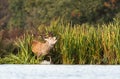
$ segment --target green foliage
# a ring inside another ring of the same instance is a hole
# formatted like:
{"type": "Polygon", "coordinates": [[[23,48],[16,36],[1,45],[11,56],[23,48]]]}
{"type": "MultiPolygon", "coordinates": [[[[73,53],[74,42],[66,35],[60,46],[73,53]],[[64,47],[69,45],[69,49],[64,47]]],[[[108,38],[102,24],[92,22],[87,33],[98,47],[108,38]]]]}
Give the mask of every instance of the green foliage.
{"type": "Polygon", "coordinates": [[[32,27],[36,27],[41,24],[44,24],[49,25],[51,20],[55,20],[59,18],[62,18],[68,22],[74,24],[72,25],[76,24],[91,23],[89,24],[99,23],[99,24],[101,23],[113,21],[113,18],[120,12],[119,9],[119,4],[120,4],[119,0],[104,0],[106,1],[98,0],[75,0],[77,1],[69,0],[9,0],[9,8],[10,12],[8,13],[12,16],[10,16],[9,24],[8,22],[9,27],[26,27],[24,28],[32,27]]]}
{"type": "Polygon", "coordinates": [[[11,13],[11,17],[9,23],[9,28],[18,27],[24,27],[25,23],[25,18],[26,14],[25,16],[24,5],[24,0],[9,0],[9,9],[11,13]]]}
{"type": "Polygon", "coordinates": [[[30,41],[31,43],[32,37],[29,35],[27,34],[26,33],[22,39],[18,39],[18,42],[17,40],[16,44],[18,47],[18,51],[16,55],[11,53],[9,53],[11,54],[2,59],[2,63],[5,64],[37,64],[41,62],[39,61],[43,58],[41,57],[37,59],[36,59],[34,55],[32,55],[31,46],[30,41]]]}
{"type": "MultiPolygon", "coordinates": [[[[43,33],[47,34],[52,33],[54,37],[55,36],[56,36],[58,40],[54,48],[50,51],[50,55],[54,64],[120,64],[120,27],[120,23],[119,19],[114,19],[114,22],[112,23],[99,25],[96,27],[93,26],[88,24],[78,25],[73,26],[75,27],[71,27],[71,24],[67,24],[61,21],[64,21],[60,19],[59,20],[53,21],[50,24],[50,26],[41,25],[37,28],[40,34],[43,33]]],[[[12,52],[9,52],[9,55],[5,56],[6,57],[0,59],[0,63],[21,64],[38,64],[43,60],[43,56],[38,59],[36,59],[31,50],[31,41],[36,38],[33,37],[33,36],[26,33],[22,38],[17,40],[16,43],[18,50],[17,54],[13,54],[12,52]]]]}
{"type": "Polygon", "coordinates": [[[119,26],[120,28],[119,19],[117,22],[117,19],[114,23],[99,25],[98,24],[97,28],[96,28],[90,25],[86,24],[80,25],[76,25],[73,27],[72,28],[70,24],[64,24],[59,21],[52,22],[50,26],[51,27],[44,27],[43,25],[39,27],[40,33],[41,31],[45,31],[47,33],[53,32],[54,36],[58,36],[56,37],[59,38],[56,46],[55,47],[53,53],[52,51],[53,57],[52,55],[53,61],[56,58],[55,64],[56,62],[60,62],[64,64],[119,64],[120,62],[119,57],[120,59],[119,44],[119,30],[120,32],[119,26]]]}
{"type": "MultiPolygon", "coordinates": [[[[9,1],[9,5],[5,0],[4,4],[6,3],[8,4],[4,6],[1,2],[0,7],[1,11],[0,18],[0,28],[1,30],[4,26],[9,25],[9,28],[15,28],[13,27],[19,28],[19,27],[28,29],[27,30],[27,31],[32,28],[32,29],[37,29],[38,33],[43,34],[44,32],[47,36],[47,34],[51,33],[58,38],[58,42],[50,53],[53,63],[58,64],[119,64],[120,62],[120,40],[120,0],[103,0],[105,1],[99,0],[75,0],[77,1],[69,0],[7,0],[9,1]],[[109,21],[113,21],[114,20],[114,22],[108,23],[109,21]],[[5,8],[9,8],[9,11],[8,9],[2,10],[5,8]],[[118,19],[114,19],[115,16],[118,19]],[[92,25],[96,24],[96,27],[92,25]],[[8,25],[6,23],[9,21],[8,25]],[[100,24],[98,26],[96,23],[100,24]]],[[[0,54],[1,58],[0,59],[0,63],[29,64],[38,64],[42,60],[41,56],[40,59],[35,59],[35,57],[32,53],[31,49],[31,45],[30,43],[33,38],[31,35],[27,34],[24,35],[22,39],[17,39],[19,40],[15,42],[18,48],[16,53],[15,55],[13,51],[7,51],[15,48],[12,43],[13,43],[10,39],[12,36],[7,36],[10,38],[6,40],[3,40],[5,34],[2,34],[2,31],[0,30],[0,54]],[[5,46],[7,46],[5,50],[1,49],[5,46]],[[3,44],[3,41],[7,43],[3,44]],[[4,56],[2,55],[5,54],[4,56]]],[[[15,34],[12,34],[13,38],[15,34]]],[[[4,1],[0,0],[2,2],[4,1]]]]}

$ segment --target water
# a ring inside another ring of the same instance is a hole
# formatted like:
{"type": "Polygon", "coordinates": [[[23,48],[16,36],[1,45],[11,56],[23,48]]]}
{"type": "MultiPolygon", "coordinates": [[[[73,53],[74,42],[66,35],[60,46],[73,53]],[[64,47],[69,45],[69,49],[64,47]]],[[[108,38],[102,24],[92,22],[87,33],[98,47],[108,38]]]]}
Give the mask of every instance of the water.
{"type": "Polygon", "coordinates": [[[0,65],[0,79],[120,79],[120,66],[116,65],[0,65]]]}

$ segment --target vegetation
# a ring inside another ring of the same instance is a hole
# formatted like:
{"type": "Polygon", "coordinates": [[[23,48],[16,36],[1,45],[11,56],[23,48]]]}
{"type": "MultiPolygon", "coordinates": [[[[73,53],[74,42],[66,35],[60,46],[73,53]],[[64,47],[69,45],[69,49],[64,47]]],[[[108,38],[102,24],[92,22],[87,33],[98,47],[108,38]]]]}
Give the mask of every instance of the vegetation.
{"type": "MultiPolygon", "coordinates": [[[[38,27],[39,33],[43,33],[43,31],[46,35],[52,32],[52,34],[58,38],[58,41],[54,48],[50,53],[52,60],[54,64],[119,64],[120,62],[120,43],[120,22],[116,20],[112,23],[107,24],[99,25],[96,27],[86,24],[80,25],[76,25],[73,27],[72,28],[70,24],[64,24],[58,20],[56,21],[52,21],[50,25],[51,26],[47,26],[41,25],[38,27]]],[[[36,60],[35,55],[32,54],[31,49],[31,41],[35,38],[27,33],[21,38],[23,39],[18,39],[16,43],[15,41],[16,46],[17,44],[18,50],[17,54],[11,53],[9,51],[9,55],[8,55],[3,58],[1,58],[1,63],[7,63],[26,64],[39,64],[42,59],[42,57],[39,58],[41,59],[37,59],[36,60]]]]}
{"type": "Polygon", "coordinates": [[[40,26],[38,25],[45,23],[43,24],[49,25],[51,20],[55,20],[59,18],[63,18],[68,22],[73,24],[80,24],[87,23],[94,24],[99,23],[99,24],[103,23],[107,23],[113,21],[113,17],[114,18],[118,16],[119,16],[120,12],[120,0],[74,0],[76,1],[70,0],[0,0],[0,12],[1,10],[0,17],[0,28],[6,28],[4,27],[11,28],[19,27],[23,28],[34,27],[40,26]]]}
{"type": "Polygon", "coordinates": [[[0,0],[0,63],[3,64],[39,64],[42,60],[47,59],[46,56],[38,58],[32,53],[31,48],[31,43],[34,39],[45,42],[44,41],[42,37],[51,35],[52,36],[56,36],[58,40],[54,48],[50,51],[49,55],[50,55],[54,64],[120,64],[120,31],[120,0],[75,0],[73,3],[73,0],[0,0]]]}

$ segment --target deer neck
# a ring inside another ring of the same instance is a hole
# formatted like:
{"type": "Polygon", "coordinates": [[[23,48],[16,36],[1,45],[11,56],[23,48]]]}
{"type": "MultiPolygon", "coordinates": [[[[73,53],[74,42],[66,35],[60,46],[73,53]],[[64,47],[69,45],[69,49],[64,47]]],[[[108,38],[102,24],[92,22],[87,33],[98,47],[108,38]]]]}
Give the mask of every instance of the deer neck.
{"type": "Polygon", "coordinates": [[[49,49],[50,47],[50,49],[54,46],[52,45],[48,42],[46,42],[45,44],[49,49]]]}

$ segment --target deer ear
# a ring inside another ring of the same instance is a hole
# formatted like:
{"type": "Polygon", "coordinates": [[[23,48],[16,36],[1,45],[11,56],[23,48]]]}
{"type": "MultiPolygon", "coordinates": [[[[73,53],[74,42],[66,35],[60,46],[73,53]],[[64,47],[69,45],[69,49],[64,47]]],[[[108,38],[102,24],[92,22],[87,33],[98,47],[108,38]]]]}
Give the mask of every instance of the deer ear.
{"type": "Polygon", "coordinates": [[[53,37],[54,40],[56,40],[56,37],[53,37]]]}

